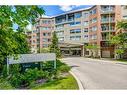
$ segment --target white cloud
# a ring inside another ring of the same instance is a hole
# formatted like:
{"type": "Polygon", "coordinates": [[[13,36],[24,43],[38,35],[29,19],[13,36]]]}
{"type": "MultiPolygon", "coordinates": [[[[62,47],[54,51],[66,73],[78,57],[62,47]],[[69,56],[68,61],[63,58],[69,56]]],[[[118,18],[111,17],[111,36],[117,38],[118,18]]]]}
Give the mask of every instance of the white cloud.
{"type": "Polygon", "coordinates": [[[69,11],[75,8],[81,6],[79,5],[60,5],[60,9],[63,11],[69,11]]]}
{"type": "Polygon", "coordinates": [[[28,31],[32,30],[32,24],[29,23],[29,25],[27,25],[26,29],[30,30],[28,31]]]}

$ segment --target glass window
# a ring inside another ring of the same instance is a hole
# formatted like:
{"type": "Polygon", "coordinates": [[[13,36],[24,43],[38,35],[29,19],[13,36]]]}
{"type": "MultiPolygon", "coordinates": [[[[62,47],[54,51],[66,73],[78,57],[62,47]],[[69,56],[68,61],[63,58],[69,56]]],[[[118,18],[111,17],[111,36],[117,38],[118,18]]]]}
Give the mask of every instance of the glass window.
{"type": "Polygon", "coordinates": [[[97,18],[93,18],[92,20],[92,24],[93,23],[97,22],[97,18]]]}
{"type": "Polygon", "coordinates": [[[96,14],[96,9],[94,9],[92,13],[92,14],[96,14]]]}
{"type": "Polygon", "coordinates": [[[81,17],[81,13],[75,13],[75,18],[80,18],[81,17]]]}
{"type": "Polygon", "coordinates": [[[93,26],[92,29],[92,31],[97,31],[97,26],[93,26]]]}
{"type": "Polygon", "coordinates": [[[84,13],[84,18],[88,18],[89,14],[88,13],[84,13]]]}
{"type": "Polygon", "coordinates": [[[70,36],[70,40],[80,40],[81,38],[81,36],[70,36]]]}
{"type": "Polygon", "coordinates": [[[75,29],[76,34],[77,33],[81,33],[81,29],[75,29]]]}
{"type": "Polygon", "coordinates": [[[88,28],[86,28],[85,27],[84,32],[88,32],[88,28]]]}
{"type": "Polygon", "coordinates": [[[57,36],[59,36],[64,35],[64,31],[58,31],[56,32],[57,36]]]}
{"type": "Polygon", "coordinates": [[[88,35],[84,35],[84,39],[87,40],[88,40],[88,35]]]}
{"type": "Polygon", "coordinates": [[[72,22],[71,21],[70,26],[80,25],[82,23],[80,22],[72,22]]]}
{"type": "Polygon", "coordinates": [[[90,35],[90,39],[94,40],[97,39],[97,35],[95,33],[94,35],[90,35]]]}
{"type": "Polygon", "coordinates": [[[123,16],[123,19],[127,19],[127,16],[123,16]]]}
{"type": "Polygon", "coordinates": [[[48,44],[44,44],[41,46],[45,47],[48,47],[48,44]]]}
{"type": "Polygon", "coordinates": [[[61,37],[57,39],[60,41],[64,41],[64,37],[61,37]]]}
{"type": "Polygon", "coordinates": [[[43,42],[48,42],[48,39],[47,38],[43,38],[43,42]]]}
{"type": "Polygon", "coordinates": [[[84,26],[88,26],[89,25],[88,21],[84,21],[84,26]]]}
{"type": "Polygon", "coordinates": [[[70,32],[71,34],[76,33],[81,33],[81,29],[74,29],[70,30],[70,32]]]}
{"type": "Polygon", "coordinates": [[[90,15],[96,14],[96,9],[90,11],[90,15]]]}
{"type": "Polygon", "coordinates": [[[81,24],[81,22],[75,22],[76,26],[77,25],[81,24]]]}

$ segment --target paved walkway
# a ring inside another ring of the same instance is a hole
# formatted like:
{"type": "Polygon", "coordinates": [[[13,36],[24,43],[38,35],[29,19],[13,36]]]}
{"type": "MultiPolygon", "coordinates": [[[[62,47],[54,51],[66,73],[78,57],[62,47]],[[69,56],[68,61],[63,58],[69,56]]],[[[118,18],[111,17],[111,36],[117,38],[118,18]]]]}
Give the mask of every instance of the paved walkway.
{"type": "Polygon", "coordinates": [[[116,61],[111,61],[99,60],[87,58],[79,57],[71,57],[69,58],[65,58],[61,59],[62,61],[67,63],[68,65],[72,67],[72,71],[78,78],[81,82],[83,86],[84,89],[127,89],[127,65],[116,64],[115,65],[116,61]]]}

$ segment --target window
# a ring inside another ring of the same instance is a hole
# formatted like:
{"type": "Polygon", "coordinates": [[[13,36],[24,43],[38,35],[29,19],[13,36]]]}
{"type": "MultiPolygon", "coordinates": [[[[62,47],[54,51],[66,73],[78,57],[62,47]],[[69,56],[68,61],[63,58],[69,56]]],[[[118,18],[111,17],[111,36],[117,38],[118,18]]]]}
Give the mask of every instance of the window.
{"type": "Polygon", "coordinates": [[[43,42],[48,42],[48,39],[47,38],[43,38],[43,42]]]}
{"type": "Polygon", "coordinates": [[[36,38],[35,34],[34,36],[33,34],[33,38],[36,38]]]}
{"type": "Polygon", "coordinates": [[[80,40],[81,38],[81,36],[70,36],[70,40],[80,40]]]}
{"type": "Polygon", "coordinates": [[[97,22],[97,18],[93,18],[92,20],[92,24],[93,23],[97,22]]]}
{"type": "Polygon", "coordinates": [[[48,44],[44,44],[41,46],[45,47],[48,47],[48,44]]]}
{"type": "Polygon", "coordinates": [[[59,36],[64,35],[64,31],[58,31],[56,32],[57,36],[59,36]]]}
{"type": "Polygon", "coordinates": [[[84,35],[84,39],[87,40],[88,40],[88,35],[84,35]]]}
{"type": "Polygon", "coordinates": [[[62,24],[60,25],[56,25],[56,29],[59,29],[64,28],[64,25],[62,24]]]}
{"type": "Polygon", "coordinates": [[[50,33],[43,33],[43,36],[50,36],[50,33]]]}
{"type": "Polygon", "coordinates": [[[52,28],[50,27],[41,27],[41,30],[50,30],[52,28]]]}
{"type": "Polygon", "coordinates": [[[84,13],[84,18],[88,18],[89,14],[88,13],[84,13]]]}
{"type": "Polygon", "coordinates": [[[127,19],[127,16],[123,16],[123,19],[127,19]]]}
{"type": "Polygon", "coordinates": [[[64,37],[61,37],[57,39],[60,41],[64,41],[64,37]]]}
{"type": "Polygon", "coordinates": [[[75,13],[75,18],[80,18],[82,16],[81,13],[75,13]]]}
{"type": "Polygon", "coordinates": [[[84,32],[88,32],[88,28],[86,28],[85,27],[84,32]]]}
{"type": "Polygon", "coordinates": [[[71,34],[76,33],[81,33],[81,29],[74,29],[70,30],[70,32],[71,34]]]}
{"type": "Polygon", "coordinates": [[[46,36],[46,33],[43,33],[43,36],[46,36]]]}
{"type": "Polygon", "coordinates": [[[84,26],[88,26],[89,25],[88,21],[84,21],[84,26]]]}
{"type": "Polygon", "coordinates": [[[97,31],[97,26],[93,26],[92,29],[92,31],[97,31]]]}
{"type": "Polygon", "coordinates": [[[52,22],[49,20],[42,20],[42,24],[50,24],[52,22]]]}
{"type": "Polygon", "coordinates": [[[97,35],[95,33],[94,35],[90,35],[90,39],[92,40],[96,40],[97,39],[97,35]]]}
{"type": "Polygon", "coordinates": [[[96,9],[94,9],[92,13],[92,14],[96,14],[96,9]]]}
{"type": "Polygon", "coordinates": [[[96,14],[96,9],[90,11],[90,15],[92,15],[96,14]]]}
{"type": "Polygon", "coordinates": [[[76,25],[80,25],[82,23],[80,22],[75,22],[76,25]]]}
{"type": "Polygon", "coordinates": [[[37,41],[33,40],[33,44],[34,43],[37,41]]]}
{"type": "Polygon", "coordinates": [[[74,26],[79,25],[82,23],[80,22],[72,22],[71,21],[70,26],[74,26]]]}

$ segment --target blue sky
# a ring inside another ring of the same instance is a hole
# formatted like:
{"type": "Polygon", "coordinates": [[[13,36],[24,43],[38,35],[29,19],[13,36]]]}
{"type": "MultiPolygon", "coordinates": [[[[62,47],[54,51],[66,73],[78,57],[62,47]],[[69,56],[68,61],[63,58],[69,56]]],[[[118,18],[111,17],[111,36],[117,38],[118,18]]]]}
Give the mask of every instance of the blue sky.
{"type": "Polygon", "coordinates": [[[50,16],[58,15],[59,14],[64,13],[68,11],[80,9],[89,7],[92,5],[42,5],[41,8],[42,6],[45,11],[45,15],[50,16]]]}

